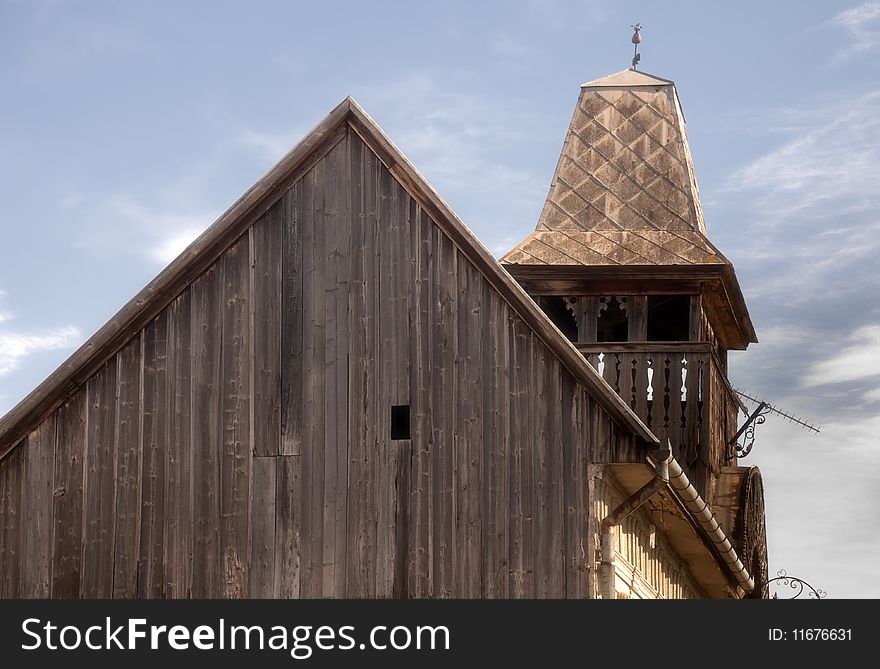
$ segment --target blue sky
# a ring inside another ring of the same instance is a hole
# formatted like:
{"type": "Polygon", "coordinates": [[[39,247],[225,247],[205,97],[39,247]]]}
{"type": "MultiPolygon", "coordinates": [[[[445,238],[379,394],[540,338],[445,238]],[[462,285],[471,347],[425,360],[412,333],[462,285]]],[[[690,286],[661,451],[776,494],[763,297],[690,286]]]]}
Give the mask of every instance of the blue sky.
{"type": "Polygon", "coordinates": [[[676,81],[684,109],[709,235],[736,266],[761,343],[731,357],[733,383],[822,425],[817,437],[772,417],[762,428],[748,463],[759,464],[765,479],[771,572],[784,567],[838,597],[880,597],[875,571],[880,547],[880,307],[877,260],[880,241],[880,93],[876,51],[880,43],[880,2],[630,2],[555,0],[423,3],[163,2],[144,3],[0,0],[0,294],[0,414],[14,406],[260,176],[333,106],[351,93],[388,133],[489,249],[500,255],[535,227],[581,83],[629,66],[631,23],[643,23],[642,70],[676,81]]]}

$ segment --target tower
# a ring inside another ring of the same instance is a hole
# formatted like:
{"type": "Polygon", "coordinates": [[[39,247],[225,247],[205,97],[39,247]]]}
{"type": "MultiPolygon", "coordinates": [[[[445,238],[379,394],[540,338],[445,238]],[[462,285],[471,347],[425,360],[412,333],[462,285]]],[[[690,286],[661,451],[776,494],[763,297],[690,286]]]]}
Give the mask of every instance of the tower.
{"type": "Polygon", "coordinates": [[[674,456],[685,466],[703,498],[712,501],[722,469],[736,465],[736,454],[728,442],[736,431],[736,417],[740,403],[727,378],[727,351],[743,349],[757,340],[732,264],[708,239],[678,95],[674,82],[631,69],[583,83],[546,202],[534,231],[500,260],[558,327],[661,441],[670,440],[674,456]]]}

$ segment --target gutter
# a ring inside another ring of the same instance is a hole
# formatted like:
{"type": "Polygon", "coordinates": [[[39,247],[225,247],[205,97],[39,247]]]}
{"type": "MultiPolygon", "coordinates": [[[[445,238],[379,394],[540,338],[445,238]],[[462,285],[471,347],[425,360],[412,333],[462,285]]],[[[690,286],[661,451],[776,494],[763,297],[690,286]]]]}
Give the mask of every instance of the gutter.
{"type": "Polygon", "coordinates": [[[746,593],[754,589],[754,581],[733,547],[726,534],[716,520],[708,504],[703,500],[671,453],[671,448],[652,451],[648,456],[648,463],[654,467],[654,477],[607,515],[600,523],[599,595],[603,599],[616,599],[614,555],[616,551],[616,536],[613,528],[620,524],[663,489],[669,489],[685,509],[708,540],[720,560],[724,563],[739,585],[746,593]]]}
{"type": "MultiPolygon", "coordinates": [[[[740,587],[746,592],[752,591],[755,586],[754,580],[737,554],[728,537],[715,518],[708,504],[704,501],[691,483],[679,464],[670,454],[668,459],[669,479],[669,485],[677,497],[699,526],[721,560],[728,568],[740,587]]],[[[649,463],[653,458],[653,453],[648,456],[649,463]]]]}

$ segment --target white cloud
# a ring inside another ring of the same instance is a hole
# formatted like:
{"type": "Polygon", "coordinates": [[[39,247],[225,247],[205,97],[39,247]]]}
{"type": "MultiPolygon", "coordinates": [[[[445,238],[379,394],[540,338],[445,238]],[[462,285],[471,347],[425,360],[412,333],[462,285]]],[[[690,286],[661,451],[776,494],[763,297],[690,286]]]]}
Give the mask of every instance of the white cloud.
{"type": "Polygon", "coordinates": [[[762,348],[773,346],[782,346],[786,347],[799,346],[805,343],[809,342],[815,338],[815,334],[806,329],[803,325],[775,325],[767,327],[761,329],[760,338],[760,343],[762,348]]]}
{"type": "Polygon", "coordinates": [[[753,190],[765,193],[760,204],[768,206],[777,217],[788,219],[800,212],[832,199],[847,200],[849,207],[864,209],[878,201],[877,177],[880,172],[880,143],[877,139],[880,128],[880,92],[872,91],[847,101],[846,105],[813,103],[818,106],[803,109],[803,116],[812,122],[790,141],[734,172],[726,184],[729,191],[753,190]]]}
{"type": "MultiPolygon", "coordinates": [[[[7,324],[14,319],[9,312],[0,312],[0,358],[0,378],[18,367],[23,359],[33,353],[41,351],[66,348],[75,345],[80,339],[79,329],[70,325],[52,330],[32,331],[19,331],[11,329],[7,324]]],[[[0,299],[6,296],[5,291],[0,291],[0,299]]]]}
{"type": "Polygon", "coordinates": [[[831,24],[848,32],[852,41],[850,45],[836,55],[834,61],[838,62],[856,54],[869,50],[880,44],[880,1],[872,0],[839,13],[831,19],[831,24]]]}
{"type": "Polygon", "coordinates": [[[801,382],[804,387],[816,386],[857,380],[880,376],[880,325],[867,325],[860,328],[853,333],[851,339],[854,343],[841,351],[835,356],[817,363],[812,366],[801,382]]]}
{"type": "Polygon", "coordinates": [[[150,257],[163,264],[168,264],[178,256],[202,231],[200,228],[189,228],[173,234],[149,249],[150,257]]]}
{"type": "MultiPolygon", "coordinates": [[[[747,270],[762,276],[750,292],[791,304],[812,303],[817,296],[850,295],[877,283],[875,273],[870,270],[880,252],[880,190],[876,189],[880,174],[880,90],[850,96],[846,103],[821,97],[803,101],[798,120],[790,124],[785,143],[733,172],[710,205],[714,209],[740,209],[739,216],[747,221],[746,234],[732,235],[729,241],[717,239],[735,257],[743,257],[747,270]]],[[[789,120],[799,115],[787,109],[789,120]]]]}
{"type": "Polygon", "coordinates": [[[79,243],[92,248],[127,252],[163,264],[170,262],[216,218],[215,214],[207,212],[199,213],[186,212],[182,205],[180,212],[149,205],[130,195],[116,194],[100,202],[83,201],[77,205],[89,219],[94,232],[83,237],[79,243]]]}
{"type": "Polygon", "coordinates": [[[21,333],[11,332],[0,332],[0,376],[4,376],[19,366],[22,359],[35,352],[48,350],[68,348],[76,344],[80,337],[79,329],[72,327],[65,327],[53,331],[21,333]]]}
{"type": "Polygon", "coordinates": [[[880,402],[880,387],[879,387],[866,392],[862,395],[862,399],[867,402],[880,402]]]}
{"type": "Polygon", "coordinates": [[[112,215],[124,225],[135,226],[148,238],[148,243],[140,249],[148,257],[160,263],[170,262],[194,239],[204,230],[213,219],[209,214],[182,214],[154,209],[129,196],[116,196],[106,204],[112,215]]]}

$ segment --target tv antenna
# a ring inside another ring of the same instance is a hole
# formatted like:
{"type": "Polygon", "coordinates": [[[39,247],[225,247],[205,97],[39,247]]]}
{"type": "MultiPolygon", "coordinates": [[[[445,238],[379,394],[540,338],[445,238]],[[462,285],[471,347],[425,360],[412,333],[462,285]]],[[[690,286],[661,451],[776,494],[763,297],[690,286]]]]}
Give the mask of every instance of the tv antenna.
{"type": "Polygon", "coordinates": [[[639,62],[641,57],[638,51],[639,45],[642,40],[640,33],[641,29],[640,23],[631,26],[634,30],[631,40],[634,47],[634,52],[632,60],[632,69],[635,70],[639,62]]]}
{"type": "Polygon", "coordinates": [[[750,453],[754,444],[756,426],[765,422],[767,414],[775,414],[809,431],[819,434],[820,428],[775,407],[765,400],[756,398],[737,389],[734,389],[738,396],[757,405],[756,409],[750,414],[745,422],[728,442],[728,446],[736,446],[736,457],[745,457],[750,453]],[[742,443],[738,442],[741,436],[743,437],[742,443]]]}

